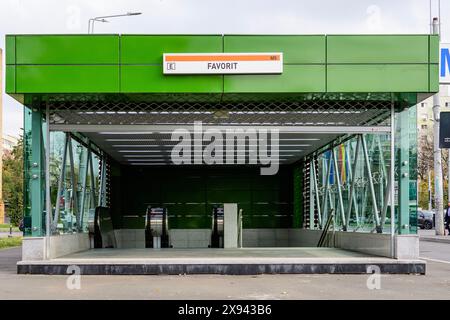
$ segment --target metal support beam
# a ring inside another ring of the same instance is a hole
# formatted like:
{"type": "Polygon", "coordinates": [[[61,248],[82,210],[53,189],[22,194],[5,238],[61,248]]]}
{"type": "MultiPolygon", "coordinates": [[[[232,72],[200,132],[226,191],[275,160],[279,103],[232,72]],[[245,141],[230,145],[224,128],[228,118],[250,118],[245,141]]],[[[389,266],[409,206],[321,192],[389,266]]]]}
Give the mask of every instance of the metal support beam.
{"type": "Polygon", "coordinates": [[[410,150],[409,135],[409,110],[404,110],[401,112],[397,113],[398,125],[400,129],[398,136],[397,146],[398,148],[398,178],[398,217],[397,221],[399,234],[408,234],[410,229],[409,216],[409,183],[410,179],[409,166],[409,154],[410,150]]]}
{"type": "Polygon", "coordinates": [[[337,156],[334,147],[331,151],[331,153],[334,164],[336,181],[338,194],[338,201],[339,209],[341,217],[341,221],[344,232],[345,231],[347,230],[347,226],[344,208],[343,201],[342,193],[342,189],[340,175],[338,168],[337,156]]]}
{"type": "Polygon", "coordinates": [[[391,134],[390,139],[391,137],[390,156],[390,192],[391,214],[391,233],[390,231],[391,237],[391,254],[393,259],[395,256],[395,190],[394,186],[395,176],[395,107],[393,98],[392,96],[391,107],[391,134]]]}
{"type": "MultiPolygon", "coordinates": [[[[321,206],[319,193],[318,186],[317,176],[317,172],[314,159],[313,159],[312,163],[313,177],[314,188],[316,203],[317,203],[318,217],[318,221],[320,226],[322,225],[321,206]]],[[[314,216],[313,214],[313,218],[314,220],[314,216]]]]}
{"type": "Polygon", "coordinates": [[[365,161],[368,175],[369,184],[372,202],[373,211],[375,219],[376,227],[377,232],[380,233],[382,232],[380,223],[380,219],[379,215],[377,202],[376,198],[375,191],[370,163],[367,147],[366,141],[364,136],[363,134],[361,138],[362,140],[362,144],[365,161]]]}
{"type": "MultiPolygon", "coordinates": [[[[381,172],[383,177],[387,177],[388,175],[387,171],[386,170],[386,165],[385,161],[382,147],[381,142],[381,137],[379,136],[377,136],[377,142],[380,156],[380,160],[381,172]]],[[[387,178],[386,180],[388,180],[387,178]]]]}
{"type": "MultiPolygon", "coordinates": [[[[329,192],[328,195],[329,202],[330,208],[330,212],[335,212],[334,199],[331,192],[329,192]]],[[[333,220],[332,218],[333,224],[333,230],[336,230],[336,226],[335,215],[333,215],[333,220]]],[[[327,212],[327,216],[328,218],[328,214],[327,212]]],[[[330,160],[331,162],[331,159],[330,160]]]]}
{"type": "Polygon", "coordinates": [[[31,210],[31,236],[43,236],[45,232],[43,228],[44,194],[44,184],[45,180],[43,177],[44,164],[43,153],[42,114],[40,110],[34,110],[30,108],[25,110],[25,124],[31,125],[30,131],[26,130],[26,135],[31,136],[25,138],[31,140],[31,146],[27,145],[27,151],[32,155],[23,155],[32,163],[29,163],[30,178],[29,182],[30,192],[29,203],[31,210]]]}
{"type": "Polygon", "coordinates": [[[357,222],[358,225],[359,223],[358,211],[357,204],[354,189],[356,181],[356,172],[359,155],[361,140],[361,139],[360,135],[357,135],[357,141],[354,160],[353,166],[351,170],[349,172],[349,178],[351,182],[350,189],[349,200],[349,204],[346,219],[347,226],[347,230],[348,230],[350,218],[351,216],[352,207],[354,206],[355,213],[357,222]]]}
{"type": "Polygon", "coordinates": [[[309,173],[309,221],[310,223],[309,228],[312,229],[314,228],[314,221],[315,201],[315,190],[316,190],[314,181],[315,179],[313,167],[314,162],[314,158],[311,158],[309,168],[310,168],[309,173]]]}
{"type": "Polygon", "coordinates": [[[98,206],[105,206],[106,204],[106,158],[104,157],[102,157],[101,169],[100,180],[100,189],[98,201],[98,206]]]}
{"type": "Polygon", "coordinates": [[[91,207],[94,208],[96,207],[97,201],[96,194],[96,190],[95,175],[93,167],[93,160],[92,149],[91,152],[91,158],[90,156],[89,166],[91,174],[91,207]]]}
{"type": "Polygon", "coordinates": [[[89,147],[88,147],[87,151],[87,155],[84,150],[83,148],[82,154],[82,158],[80,162],[79,178],[81,179],[82,183],[82,191],[80,205],[80,228],[81,226],[82,228],[85,211],[85,207],[86,195],[88,179],[89,164],[91,155],[91,151],[89,147]],[[81,164],[84,162],[84,165],[81,164]]]}
{"type": "Polygon", "coordinates": [[[45,115],[45,175],[45,192],[46,214],[46,239],[47,237],[46,246],[46,251],[45,258],[48,259],[50,258],[50,250],[51,220],[52,208],[50,188],[50,137],[49,124],[50,120],[49,111],[49,107],[47,104],[45,115]]]}
{"type": "MultiPolygon", "coordinates": [[[[386,183],[389,177],[388,176],[386,172],[386,168],[383,151],[381,143],[381,136],[377,135],[379,136],[376,136],[377,144],[379,152],[380,164],[381,168],[380,173],[379,193],[380,197],[380,203],[383,207],[383,211],[384,209],[387,197],[385,194],[386,183]]],[[[384,222],[382,217],[381,225],[383,226],[384,222]]],[[[385,214],[384,210],[381,215],[385,214]]]]}
{"type": "Polygon", "coordinates": [[[52,228],[52,233],[55,233],[56,231],[60,213],[60,199],[64,184],[66,164],[67,160],[67,153],[69,136],[66,132],[65,134],[64,147],[63,151],[62,164],[58,183],[58,187],[56,200],[55,207],[55,211],[53,219],[52,228]]]}
{"type": "Polygon", "coordinates": [[[69,149],[69,158],[71,170],[72,195],[73,203],[73,213],[74,213],[76,217],[77,231],[80,231],[80,224],[79,207],[77,191],[78,186],[77,185],[75,177],[74,162],[73,151],[72,142],[70,138],[69,139],[68,147],[69,149]]]}
{"type": "Polygon", "coordinates": [[[391,190],[391,179],[389,175],[388,180],[387,187],[386,187],[384,200],[382,212],[381,217],[381,228],[385,227],[384,226],[387,214],[388,204],[390,202],[391,196],[390,198],[391,190]]]}
{"type": "MultiPolygon", "coordinates": [[[[322,217],[322,222],[327,220],[327,216],[326,212],[327,208],[327,202],[328,194],[329,180],[332,162],[331,157],[330,158],[328,162],[327,160],[327,171],[325,181],[325,187],[323,196],[321,212],[323,216],[322,217]]],[[[323,227],[322,225],[321,223],[321,227],[323,227]]]]}

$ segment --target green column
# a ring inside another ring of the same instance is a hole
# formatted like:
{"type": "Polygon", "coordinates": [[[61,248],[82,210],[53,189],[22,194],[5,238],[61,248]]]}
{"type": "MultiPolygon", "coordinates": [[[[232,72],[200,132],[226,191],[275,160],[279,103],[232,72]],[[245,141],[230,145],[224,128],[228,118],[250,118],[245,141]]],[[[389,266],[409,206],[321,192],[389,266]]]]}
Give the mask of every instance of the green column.
{"type": "Polygon", "coordinates": [[[397,170],[398,174],[397,178],[398,186],[398,193],[397,220],[398,234],[408,234],[410,226],[409,223],[409,203],[410,201],[409,196],[410,168],[409,158],[410,140],[409,134],[410,130],[409,125],[409,117],[408,110],[405,110],[397,114],[398,129],[396,138],[397,166],[397,170]]]}
{"type": "Polygon", "coordinates": [[[38,109],[26,106],[24,109],[24,189],[24,215],[26,222],[25,236],[41,236],[45,235],[45,213],[44,211],[45,187],[44,143],[42,130],[43,122],[43,113],[38,109]]]}

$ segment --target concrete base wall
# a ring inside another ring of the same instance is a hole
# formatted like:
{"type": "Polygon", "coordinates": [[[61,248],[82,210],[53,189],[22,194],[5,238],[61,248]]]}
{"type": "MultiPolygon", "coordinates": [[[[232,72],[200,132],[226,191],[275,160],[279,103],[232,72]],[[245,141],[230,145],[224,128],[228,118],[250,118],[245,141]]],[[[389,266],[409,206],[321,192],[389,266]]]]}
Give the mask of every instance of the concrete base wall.
{"type": "MultiPolygon", "coordinates": [[[[301,229],[288,229],[289,239],[289,247],[316,247],[320,239],[321,233],[315,230],[301,229]]],[[[333,246],[332,241],[331,243],[329,237],[326,238],[325,246],[333,246]]]]}
{"type": "Polygon", "coordinates": [[[89,235],[86,233],[79,233],[77,234],[68,234],[50,237],[50,244],[49,248],[50,252],[49,258],[51,259],[73,253],[90,249],[90,244],[89,235]]]}
{"type": "MultiPolygon", "coordinates": [[[[267,228],[263,229],[243,229],[243,247],[316,247],[322,232],[318,230],[298,229],[286,229],[267,228]]],[[[366,253],[379,256],[392,257],[391,250],[391,236],[387,234],[361,233],[355,232],[329,232],[324,245],[328,247],[334,247],[366,253]]],[[[169,232],[170,242],[174,248],[207,248],[210,244],[211,229],[171,229],[169,232]]],[[[403,259],[417,259],[419,255],[418,235],[396,235],[395,240],[395,257],[403,259]]],[[[145,231],[142,229],[120,229],[122,230],[114,230],[118,248],[145,248],[145,231]]]]}
{"type": "Polygon", "coordinates": [[[243,229],[243,247],[316,247],[321,233],[314,230],[277,228],[270,229],[263,228],[265,229],[243,229]]]}
{"type": "Polygon", "coordinates": [[[268,229],[243,229],[242,242],[243,247],[289,247],[289,229],[268,229]]]}
{"type": "MultiPolygon", "coordinates": [[[[294,229],[243,229],[243,247],[316,247],[321,234],[320,230],[294,229]]],[[[348,232],[329,232],[324,246],[333,247],[386,257],[392,257],[391,246],[391,235],[383,234],[348,232]]],[[[72,253],[90,249],[90,241],[87,233],[54,236],[50,237],[49,258],[52,259],[72,253]]],[[[170,242],[174,248],[208,248],[210,241],[211,229],[173,229],[169,231],[170,242]]],[[[419,239],[417,235],[396,235],[394,239],[394,257],[400,259],[419,259],[419,239]]],[[[122,229],[113,231],[117,244],[117,248],[145,248],[145,229],[122,229]]],[[[27,237],[23,239],[22,256],[22,261],[33,261],[46,260],[46,237],[27,237]]]]}
{"type": "MultiPolygon", "coordinates": [[[[419,239],[418,235],[395,235],[394,240],[394,254],[392,254],[391,235],[387,234],[348,232],[329,232],[325,241],[325,245],[329,247],[333,247],[381,256],[388,257],[394,257],[398,259],[419,259],[419,239]]],[[[322,232],[319,230],[289,229],[289,246],[316,246],[322,232]]]]}
{"type": "Polygon", "coordinates": [[[211,229],[170,229],[169,232],[169,238],[171,245],[175,248],[208,248],[210,244],[211,240],[211,229]]]}
{"type": "MultiPolygon", "coordinates": [[[[86,233],[80,233],[78,234],[69,234],[53,236],[49,238],[50,243],[48,247],[49,247],[48,257],[51,259],[63,256],[69,254],[90,249],[90,244],[89,235],[86,233]]],[[[47,237],[26,237],[23,239],[22,250],[22,261],[32,261],[45,260],[47,255],[47,237]]]]}
{"type": "Polygon", "coordinates": [[[397,235],[395,239],[395,257],[399,259],[419,259],[419,235],[397,235]]]}
{"type": "Polygon", "coordinates": [[[46,260],[46,239],[43,237],[24,237],[22,244],[22,261],[31,261],[46,260]]]}
{"type": "Polygon", "coordinates": [[[363,233],[351,232],[335,232],[333,239],[334,241],[333,246],[339,248],[361,252],[370,254],[374,255],[390,257],[392,256],[391,249],[391,236],[387,234],[363,233]]]}
{"type": "Polygon", "coordinates": [[[119,230],[114,230],[117,248],[145,248],[145,229],[117,229],[119,230]]]}

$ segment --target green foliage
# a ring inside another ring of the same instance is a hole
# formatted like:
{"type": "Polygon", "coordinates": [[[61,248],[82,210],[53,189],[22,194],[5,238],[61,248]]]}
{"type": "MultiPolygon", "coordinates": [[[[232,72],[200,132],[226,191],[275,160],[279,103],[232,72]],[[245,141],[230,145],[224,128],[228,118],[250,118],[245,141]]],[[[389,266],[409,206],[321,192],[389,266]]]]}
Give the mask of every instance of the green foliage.
{"type": "Polygon", "coordinates": [[[22,245],[22,237],[12,237],[10,238],[0,238],[0,249],[12,247],[16,247],[22,245]]]}
{"type": "Polygon", "coordinates": [[[22,218],[23,214],[23,140],[22,136],[10,154],[5,154],[3,158],[3,197],[5,204],[5,211],[8,217],[10,218],[13,225],[17,226],[22,218]]]}

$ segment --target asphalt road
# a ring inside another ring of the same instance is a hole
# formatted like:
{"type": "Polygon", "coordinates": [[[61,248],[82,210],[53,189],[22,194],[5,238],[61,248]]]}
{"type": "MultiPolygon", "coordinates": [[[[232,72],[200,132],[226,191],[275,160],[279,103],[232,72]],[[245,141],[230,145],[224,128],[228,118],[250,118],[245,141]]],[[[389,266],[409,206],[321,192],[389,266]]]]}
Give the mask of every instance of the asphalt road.
{"type": "Polygon", "coordinates": [[[420,257],[428,261],[435,261],[450,264],[450,243],[438,243],[434,242],[420,241],[420,257]]]}
{"type": "Polygon", "coordinates": [[[192,275],[184,276],[81,276],[81,289],[69,290],[66,285],[67,276],[26,275],[16,275],[15,263],[20,259],[20,248],[0,250],[0,299],[156,299],[347,299],[448,299],[450,290],[450,244],[424,243],[420,245],[422,257],[428,259],[426,275],[381,275],[380,290],[369,290],[366,285],[368,276],[364,275],[269,275],[247,276],[192,275]]]}

